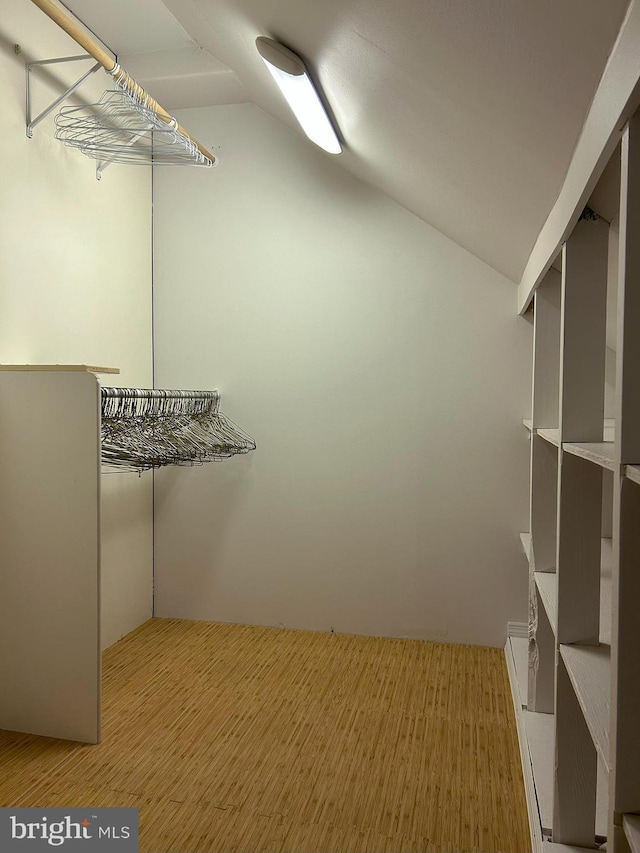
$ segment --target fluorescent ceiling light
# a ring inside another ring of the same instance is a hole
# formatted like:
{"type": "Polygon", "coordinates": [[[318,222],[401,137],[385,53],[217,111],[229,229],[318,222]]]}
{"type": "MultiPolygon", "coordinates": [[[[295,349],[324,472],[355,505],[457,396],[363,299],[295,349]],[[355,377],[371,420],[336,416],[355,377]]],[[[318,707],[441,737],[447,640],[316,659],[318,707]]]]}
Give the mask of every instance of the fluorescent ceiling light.
{"type": "Polygon", "coordinates": [[[316,90],[309,77],[303,61],[293,52],[277,42],[265,37],[257,37],[256,46],[265,64],[285,97],[306,135],[315,143],[330,153],[341,153],[341,144],[316,90]]]}

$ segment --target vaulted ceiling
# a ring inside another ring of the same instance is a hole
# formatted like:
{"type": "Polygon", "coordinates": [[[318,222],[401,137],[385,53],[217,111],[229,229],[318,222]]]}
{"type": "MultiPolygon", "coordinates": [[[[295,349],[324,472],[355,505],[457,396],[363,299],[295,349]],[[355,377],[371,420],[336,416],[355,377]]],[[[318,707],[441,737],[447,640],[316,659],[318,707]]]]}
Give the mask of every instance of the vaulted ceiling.
{"type": "Polygon", "coordinates": [[[258,34],[275,38],[303,57],[323,92],[345,142],[343,153],[333,157],[345,169],[388,194],[400,204],[510,278],[518,281],[538,234],[558,194],[589,107],[628,6],[627,0],[396,0],[182,0],[67,0],[67,6],[117,54],[122,65],[167,109],[251,102],[301,133],[253,45],[258,34]]]}

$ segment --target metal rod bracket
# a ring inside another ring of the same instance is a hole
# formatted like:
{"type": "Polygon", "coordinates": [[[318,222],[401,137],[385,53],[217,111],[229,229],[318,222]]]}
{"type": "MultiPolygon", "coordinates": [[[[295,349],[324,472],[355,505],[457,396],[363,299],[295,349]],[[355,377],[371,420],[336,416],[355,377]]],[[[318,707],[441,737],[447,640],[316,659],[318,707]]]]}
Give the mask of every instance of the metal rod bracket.
{"type": "Polygon", "coordinates": [[[32,138],[35,126],[64,101],[91,75],[103,66],[97,62],[71,86],[37,116],[32,119],[31,110],[31,71],[36,66],[71,62],[92,59],[91,54],[82,54],[82,55],[62,57],[58,58],[35,61],[26,64],[26,134],[28,138],[32,138]]]}

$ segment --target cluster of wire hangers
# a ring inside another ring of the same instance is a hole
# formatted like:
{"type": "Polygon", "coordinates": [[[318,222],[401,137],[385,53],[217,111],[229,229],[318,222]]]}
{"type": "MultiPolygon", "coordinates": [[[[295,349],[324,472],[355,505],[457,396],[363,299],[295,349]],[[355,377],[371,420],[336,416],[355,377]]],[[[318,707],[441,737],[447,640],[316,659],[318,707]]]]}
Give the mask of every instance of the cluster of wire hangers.
{"type": "Polygon", "coordinates": [[[117,65],[117,71],[112,72],[117,89],[105,91],[97,103],[88,105],[63,107],[55,119],[56,130],[55,137],[69,146],[78,149],[87,156],[99,161],[146,165],[196,165],[209,167],[214,165],[213,161],[204,155],[193,140],[182,132],[176,119],[160,117],[155,108],[156,102],[122,69],[117,65]]]}
{"type": "Polygon", "coordinates": [[[192,466],[248,452],[256,448],[255,441],[219,411],[220,394],[216,391],[183,391],[102,387],[101,392],[102,425],[101,430],[101,447],[102,463],[111,468],[137,472],[168,465],[192,466]]]}

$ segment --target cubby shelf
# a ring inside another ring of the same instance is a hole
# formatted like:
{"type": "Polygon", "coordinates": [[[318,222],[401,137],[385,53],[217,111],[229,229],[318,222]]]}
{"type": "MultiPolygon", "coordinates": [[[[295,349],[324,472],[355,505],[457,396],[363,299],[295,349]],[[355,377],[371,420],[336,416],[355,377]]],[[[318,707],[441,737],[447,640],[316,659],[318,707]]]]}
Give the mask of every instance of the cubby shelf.
{"type": "MultiPolygon", "coordinates": [[[[590,454],[600,455],[605,459],[609,459],[610,453],[613,449],[615,438],[615,420],[607,418],[603,422],[603,441],[599,443],[563,443],[563,449],[601,465],[606,468],[611,466],[591,456],[590,454]]],[[[560,443],[560,430],[556,428],[537,428],[536,433],[554,446],[559,447],[560,443]]],[[[529,429],[533,429],[531,419],[522,421],[529,429]]]]}
{"type": "MultiPolygon", "coordinates": [[[[554,715],[529,712],[523,709],[523,716],[527,739],[540,818],[541,829],[544,834],[550,834],[552,829],[553,809],[553,777],[555,738],[554,715]]],[[[608,803],[607,778],[609,773],[601,762],[598,767],[598,777],[595,832],[597,836],[604,837],[607,832],[607,807],[608,803]]]]}
{"type": "MultiPolygon", "coordinates": [[[[609,645],[611,641],[611,586],[612,544],[611,539],[605,538],[601,540],[601,587],[600,610],[600,631],[599,638],[601,643],[609,645]]],[[[548,572],[534,572],[534,579],[553,632],[557,634],[557,577],[555,571],[548,572]]]]}
{"type": "MultiPolygon", "coordinates": [[[[524,759],[525,784],[528,788],[528,795],[534,804],[542,834],[547,835],[551,832],[553,813],[553,783],[555,723],[553,714],[538,713],[529,711],[520,705],[517,711],[519,732],[524,759]]],[[[527,640],[516,637],[509,637],[507,644],[507,655],[513,663],[509,668],[511,678],[517,680],[512,686],[513,695],[526,695],[527,683],[527,640]]],[[[607,772],[601,761],[598,767],[598,780],[596,814],[596,834],[605,837],[607,829],[607,807],[608,803],[607,772]]],[[[558,850],[568,853],[587,849],[553,844],[547,840],[542,847],[546,851],[558,850]]]]}
{"type": "Polygon", "coordinates": [[[568,645],[560,644],[560,652],[596,748],[607,769],[610,770],[609,747],[610,703],[610,646],[602,644],[597,646],[580,645],[576,644],[568,645]]]}

